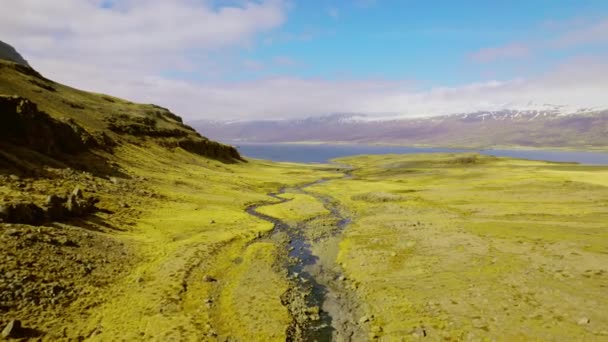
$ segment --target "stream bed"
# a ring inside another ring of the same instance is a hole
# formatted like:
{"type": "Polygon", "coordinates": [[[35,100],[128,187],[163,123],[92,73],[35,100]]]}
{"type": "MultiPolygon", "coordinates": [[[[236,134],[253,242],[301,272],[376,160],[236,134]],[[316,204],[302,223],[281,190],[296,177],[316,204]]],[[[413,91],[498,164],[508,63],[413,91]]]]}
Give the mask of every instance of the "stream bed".
{"type": "MultiPolygon", "coordinates": [[[[340,266],[335,263],[335,257],[337,252],[341,234],[350,222],[349,218],[341,212],[340,208],[331,197],[306,191],[311,186],[322,184],[331,180],[323,178],[313,182],[294,187],[282,188],[279,192],[267,194],[279,202],[265,202],[250,206],[245,210],[248,214],[272,223],[274,227],[270,235],[270,240],[282,240],[272,238],[280,235],[288,237],[286,246],[288,255],[286,265],[288,276],[295,286],[295,290],[304,294],[306,308],[299,308],[319,315],[314,319],[299,325],[296,340],[314,341],[351,340],[362,333],[356,323],[357,312],[352,293],[347,290],[340,266]],[[280,196],[287,191],[305,194],[315,197],[330,213],[306,221],[291,225],[279,219],[258,212],[258,208],[284,203],[290,200],[280,196]],[[320,237],[311,238],[306,229],[313,229],[314,221],[322,216],[325,222],[331,222],[331,227],[323,228],[327,233],[320,237]],[[335,250],[336,253],[318,253],[319,250],[335,250]]],[[[294,309],[290,309],[295,320],[294,309]]],[[[344,178],[349,178],[350,174],[346,173],[344,178]]]]}

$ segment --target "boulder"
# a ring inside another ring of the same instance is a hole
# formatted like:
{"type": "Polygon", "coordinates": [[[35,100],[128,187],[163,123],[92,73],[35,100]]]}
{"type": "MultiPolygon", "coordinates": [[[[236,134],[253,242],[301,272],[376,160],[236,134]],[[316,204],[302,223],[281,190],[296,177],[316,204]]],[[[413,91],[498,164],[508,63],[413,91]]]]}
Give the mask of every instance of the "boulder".
{"type": "Polygon", "coordinates": [[[203,281],[206,282],[217,282],[217,279],[209,275],[205,275],[203,278],[203,281]]]}
{"type": "Polygon", "coordinates": [[[80,201],[77,197],[72,194],[68,197],[66,204],[66,208],[70,215],[71,216],[79,216],[83,215],[83,211],[84,211],[80,201]]]}
{"type": "Polygon", "coordinates": [[[43,209],[32,203],[18,203],[10,205],[12,206],[9,209],[9,217],[7,221],[14,223],[34,224],[39,224],[45,222],[46,215],[43,209]]]}
{"type": "Polygon", "coordinates": [[[83,193],[83,192],[78,186],[72,191],[71,195],[75,197],[75,198],[82,199],[84,198],[83,193]]]}
{"type": "Polygon", "coordinates": [[[7,221],[10,215],[10,211],[9,206],[0,204],[0,222],[2,222],[7,221]]]}
{"type": "Polygon", "coordinates": [[[8,324],[3,330],[1,334],[1,335],[4,339],[16,336],[21,328],[21,322],[18,320],[11,320],[8,324]]]}
{"type": "Polygon", "coordinates": [[[64,218],[66,214],[66,209],[64,205],[67,201],[66,198],[55,195],[51,195],[47,197],[46,206],[47,218],[51,221],[55,221],[60,220],[64,218]]]}

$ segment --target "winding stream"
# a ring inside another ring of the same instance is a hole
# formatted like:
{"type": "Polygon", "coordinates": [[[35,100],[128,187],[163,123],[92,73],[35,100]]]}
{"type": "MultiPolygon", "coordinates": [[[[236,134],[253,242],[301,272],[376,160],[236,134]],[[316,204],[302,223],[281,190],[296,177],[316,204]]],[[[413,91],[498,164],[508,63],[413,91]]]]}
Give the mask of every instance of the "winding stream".
{"type": "MultiPolygon", "coordinates": [[[[343,324],[354,324],[353,320],[342,317],[337,320],[335,316],[344,316],[340,311],[347,305],[343,302],[336,305],[335,301],[345,301],[349,297],[344,295],[342,286],[337,286],[341,274],[334,271],[330,272],[322,271],[328,268],[328,264],[333,264],[334,260],[322,260],[313,251],[313,245],[329,238],[334,238],[342,232],[350,222],[349,218],[342,214],[332,197],[305,191],[306,188],[327,182],[332,179],[324,178],[316,181],[298,186],[282,188],[279,192],[267,194],[279,202],[265,202],[253,205],[247,208],[246,213],[274,224],[271,237],[281,234],[286,234],[289,238],[287,247],[289,259],[287,269],[289,278],[296,282],[298,290],[304,293],[309,293],[306,297],[306,306],[322,308],[319,313],[320,319],[312,322],[303,327],[303,338],[307,341],[330,341],[337,335],[348,335],[341,339],[349,340],[353,332],[337,331],[336,327],[340,330],[352,331],[352,328],[344,329],[343,324]],[[330,237],[324,237],[311,241],[306,237],[305,230],[308,228],[306,222],[300,222],[295,225],[290,225],[279,219],[258,212],[258,208],[284,203],[291,200],[279,196],[285,193],[288,189],[315,197],[330,213],[321,216],[331,218],[335,223],[332,228],[330,237]],[[331,301],[333,305],[326,305],[331,301]]],[[[351,178],[350,174],[346,173],[344,178],[351,178]]],[[[339,239],[335,239],[335,244],[339,243],[339,239]]]]}

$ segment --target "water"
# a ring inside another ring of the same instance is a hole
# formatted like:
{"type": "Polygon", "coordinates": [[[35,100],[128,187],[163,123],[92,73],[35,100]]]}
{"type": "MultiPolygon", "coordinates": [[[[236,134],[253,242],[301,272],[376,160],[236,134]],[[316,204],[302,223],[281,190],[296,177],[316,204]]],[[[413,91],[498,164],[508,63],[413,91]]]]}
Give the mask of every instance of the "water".
{"type": "MultiPolygon", "coordinates": [[[[274,224],[273,234],[285,234],[289,237],[288,254],[292,261],[286,266],[290,278],[297,279],[302,291],[306,288],[310,288],[310,294],[307,298],[307,305],[321,308],[329,294],[334,297],[341,298],[334,290],[316,278],[316,274],[307,271],[306,267],[318,263],[319,257],[313,253],[311,244],[316,241],[309,241],[302,230],[306,226],[299,224],[291,226],[279,219],[257,212],[258,208],[279,203],[284,203],[290,200],[279,196],[287,190],[283,188],[276,193],[267,194],[279,202],[263,202],[250,206],[245,210],[249,214],[274,224]]],[[[330,341],[334,332],[332,311],[320,310],[320,320],[313,322],[309,325],[301,327],[304,331],[302,337],[307,341],[330,341]]],[[[327,182],[329,179],[323,178],[316,181],[291,188],[292,189],[316,197],[330,213],[329,216],[337,219],[335,234],[339,234],[350,223],[350,219],[342,215],[338,207],[332,205],[332,197],[306,192],[305,188],[327,182]]],[[[345,173],[344,179],[352,178],[349,173],[345,173]]]]}
{"type": "Polygon", "coordinates": [[[496,149],[474,150],[439,148],[409,147],[401,146],[341,145],[324,144],[316,145],[287,144],[242,144],[237,146],[242,155],[251,158],[290,162],[313,163],[325,163],[332,159],[342,157],[365,154],[400,154],[446,152],[477,152],[488,155],[557,162],[574,162],[593,165],[608,165],[608,152],[570,151],[538,150],[514,150],[496,149]]]}

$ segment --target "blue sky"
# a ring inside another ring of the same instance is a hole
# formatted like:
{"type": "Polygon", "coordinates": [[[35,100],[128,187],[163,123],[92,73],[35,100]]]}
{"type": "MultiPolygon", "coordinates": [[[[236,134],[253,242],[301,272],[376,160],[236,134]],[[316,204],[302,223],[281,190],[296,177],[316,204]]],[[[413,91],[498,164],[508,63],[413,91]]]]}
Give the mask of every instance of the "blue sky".
{"type": "Polygon", "coordinates": [[[281,28],[258,37],[256,45],[242,51],[240,56],[254,65],[266,65],[263,69],[246,72],[240,71],[227,76],[232,79],[252,78],[280,74],[288,74],[303,77],[374,79],[411,79],[426,84],[454,85],[499,77],[512,77],[519,72],[541,73],[562,60],[575,55],[594,51],[595,47],[577,47],[569,50],[543,53],[533,59],[498,58],[499,65],[488,66],[470,59],[471,54],[481,49],[517,42],[533,43],[552,39],[564,30],[558,23],[597,18],[608,13],[608,1],[417,1],[379,0],[366,2],[346,1],[297,1],[292,5],[287,22],[281,28]],[[275,59],[289,61],[285,63],[271,63],[275,59]]]}
{"type": "Polygon", "coordinates": [[[563,111],[608,107],[608,1],[590,0],[468,1],[310,0],[21,0],[6,3],[0,13],[0,39],[14,45],[36,69],[52,79],[84,89],[166,106],[190,120],[205,118],[215,120],[278,119],[324,115],[338,112],[361,113],[375,118],[432,116],[481,110],[516,109],[535,109],[558,106],[563,111]]]}

